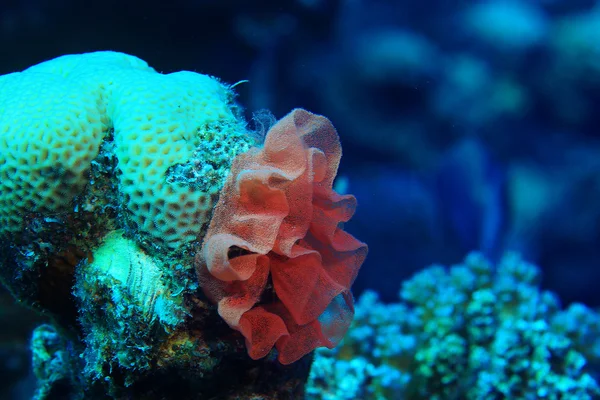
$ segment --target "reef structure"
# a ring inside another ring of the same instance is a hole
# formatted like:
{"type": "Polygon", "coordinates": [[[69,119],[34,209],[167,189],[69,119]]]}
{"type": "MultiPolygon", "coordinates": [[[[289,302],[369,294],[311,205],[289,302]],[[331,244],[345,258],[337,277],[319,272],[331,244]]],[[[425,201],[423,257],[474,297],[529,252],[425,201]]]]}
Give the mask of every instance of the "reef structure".
{"type": "Polygon", "coordinates": [[[483,399],[554,399],[591,400],[600,398],[598,379],[600,368],[600,312],[578,302],[563,308],[556,294],[541,288],[542,269],[526,261],[518,253],[506,252],[497,263],[490,262],[482,253],[472,252],[459,264],[448,266],[437,264],[424,269],[402,283],[398,303],[384,304],[373,291],[364,291],[356,303],[356,316],[348,333],[341,344],[334,349],[316,350],[305,397],[310,400],[337,400],[364,399],[385,400],[400,399],[431,400],[454,399],[476,400],[483,399]]]}
{"type": "Polygon", "coordinates": [[[162,75],[136,57],[113,51],[61,56],[18,73],[0,76],[0,280],[20,302],[50,316],[54,323],[37,328],[32,337],[33,367],[39,382],[36,398],[171,398],[269,398],[286,399],[301,398],[315,347],[336,345],[350,325],[354,310],[350,287],[367,253],[366,246],[341,229],[341,224],[352,216],[356,202],[352,196],[338,196],[331,188],[342,153],[336,131],[326,118],[296,109],[267,132],[264,143],[247,127],[231,87],[210,76],[184,71],[162,75]],[[289,288],[302,283],[313,295],[300,303],[289,288]],[[255,261],[255,270],[237,268],[255,261]],[[224,233],[235,239],[222,241],[224,233]],[[318,280],[308,280],[319,270],[318,280]],[[243,297],[243,307],[234,306],[243,297]]]}

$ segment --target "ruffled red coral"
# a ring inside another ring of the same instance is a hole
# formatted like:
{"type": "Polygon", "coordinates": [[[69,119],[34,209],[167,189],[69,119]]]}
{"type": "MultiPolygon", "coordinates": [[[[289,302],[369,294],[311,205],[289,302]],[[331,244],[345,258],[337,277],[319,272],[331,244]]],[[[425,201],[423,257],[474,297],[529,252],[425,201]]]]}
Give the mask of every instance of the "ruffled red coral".
{"type": "Polygon", "coordinates": [[[367,253],[367,246],[341,229],[340,224],[350,219],[356,207],[356,199],[351,195],[340,196],[331,189],[341,156],[341,148],[337,134],[329,120],[297,108],[269,130],[263,148],[255,148],[235,158],[228,179],[222,191],[201,250],[197,257],[197,267],[202,287],[207,296],[217,303],[220,316],[232,327],[244,334],[249,355],[254,359],[263,358],[276,346],[280,363],[290,364],[319,346],[334,347],[344,335],[353,317],[353,301],[350,288],[367,253]]]}

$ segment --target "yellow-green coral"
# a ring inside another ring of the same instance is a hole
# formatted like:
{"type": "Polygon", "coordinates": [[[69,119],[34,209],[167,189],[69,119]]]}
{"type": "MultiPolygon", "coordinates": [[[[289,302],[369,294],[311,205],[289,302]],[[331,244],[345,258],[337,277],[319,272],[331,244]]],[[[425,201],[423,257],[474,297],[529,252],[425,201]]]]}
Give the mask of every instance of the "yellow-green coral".
{"type": "Polygon", "coordinates": [[[105,286],[111,296],[103,301],[112,302],[117,310],[121,303],[126,303],[128,307],[136,308],[146,324],[157,321],[166,326],[173,327],[181,322],[186,312],[179,289],[169,287],[172,283],[169,276],[163,273],[169,266],[159,265],[160,261],[149,256],[131,240],[125,238],[122,231],[116,231],[108,234],[101,245],[93,254],[93,261],[81,264],[79,275],[89,275],[85,282],[92,280],[97,286],[105,286]]]}
{"type": "Polygon", "coordinates": [[[234,155],[247,150],[252,140],[246,133],[245,124],[238,114],[230,87],[209,76],[185,71],[162,75],[136,57],[114,52],[98,52],[86,54],[63,56],[32,67],[22,72],[0,76],[0,234],[20,232],[24,227],[24,218],[33,213],[49,214],[69,212],[74,197],[89,183],[87,175],[92,160],[97,156],[102,140],[114,140],[114,152],[118,162],[120,190],[130,225],[146,236],[175,248],[196,239],[209,219],[211,210],[234,155]]]}
{"type": "Polygon", "coordinates": [[[81,263],[78,268],[74,293],[79,303],[79,322],[83,330],[86,347],[84,353],[85,364],[84,373],[86,377],[97,378],[103,376],[103,368],[109,365],[113,368],[119,368],[130,381],[134,371],[144,371],[150,368],[151,361],[156,359],[157,347],[152,344],[158,340],[166,340],[169,334],[181,327],[188,310],[183,303],[182,291],[189,288],[180,287],[184,282],[176,282],[169,272],[169,266],[162,261],[147,254],[133,241],[124,237],[122,231],[114,231],[106,235],[101,245],[95,250],[91,261],[81,263]]]}

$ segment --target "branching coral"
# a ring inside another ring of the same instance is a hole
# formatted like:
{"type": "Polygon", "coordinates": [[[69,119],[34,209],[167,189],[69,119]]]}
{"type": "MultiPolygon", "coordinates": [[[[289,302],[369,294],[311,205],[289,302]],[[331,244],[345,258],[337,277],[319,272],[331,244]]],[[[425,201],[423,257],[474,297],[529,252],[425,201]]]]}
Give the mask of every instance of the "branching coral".
{"type": "Polygon", "coordinates": [[[363,294],[357,303],[356,318],[343,343],[334,350],[319,350],[312,369],[307,391],[312,399],[368,398],[373,399],[499,399],[508,398],[531,399],[590,399],[600,397],[600,389],[592,374],[598,364],[600,353],[600,315],[578,303],[562,311],[554,294],[539,289],[540,272],[536,267],[523,261],[516,254],[507,254],[497,266],[493,266],[479,254],[470,254],[463,264],[447,269],[440,266],[430,267],[403,284],[401,292],[402,303],[386,305],[379,302],[374,291],[363,294]]]}
{"type": "Polygon", "coordinates": [[[263,149],[255,148],[236,157],[216,208],[197,263],[202,288],[209,297],[218,304],[219,315],[232,327],[244,335],[250,356],[255,359],[265,357],[275,345],[279,353],[278,360],[284,364],[292,363],[319,346],[334,347],[343,336],[351,322],[353,314],[353,300],[349,290],[366,255],[366,246],[341,229],[338,224],[350,220],[356,205],[355,197],[340,196],[331,189],[341,156],[341,148],[336,131],[326,118],[297,109],[273,126],[267,134],[263,149]]]}

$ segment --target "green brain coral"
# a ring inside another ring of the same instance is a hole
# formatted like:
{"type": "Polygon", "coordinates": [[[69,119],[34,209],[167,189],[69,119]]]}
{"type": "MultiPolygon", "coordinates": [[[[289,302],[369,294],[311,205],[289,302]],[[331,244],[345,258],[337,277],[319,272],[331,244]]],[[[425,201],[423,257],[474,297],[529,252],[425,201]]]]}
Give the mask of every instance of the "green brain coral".
{"type": "Polygon", "coordinates": [[[0,235],[21,232],[28,217],[32,215],[48,216],[72,211],[73,198],[94,181],[88,175],[92,161],[99,155],[102,143],[111,142],[110,151],[117,164],[120,199],[129,226],[151,240],[176,248],[196,239],[205,227],[234,155],[247,150],[252,143],[238,110],[230,87],[209,76],[185,71],[162,75],[136,57],[114,52],[97,52],[86,54],[63,56],[32,67],[22,72],[0,76],[0,235]]]}

